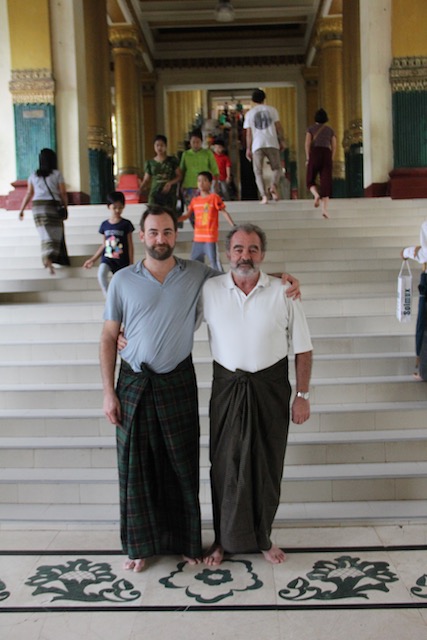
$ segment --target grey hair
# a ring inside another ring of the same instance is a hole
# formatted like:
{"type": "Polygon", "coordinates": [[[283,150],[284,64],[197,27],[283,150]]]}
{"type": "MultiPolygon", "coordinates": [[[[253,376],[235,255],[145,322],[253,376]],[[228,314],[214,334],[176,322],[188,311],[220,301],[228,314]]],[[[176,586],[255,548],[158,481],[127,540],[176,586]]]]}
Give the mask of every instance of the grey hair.
{"type": "Polygon", "coordinates": [[[228,254],[230,250],[231,242],[232,238],[236,232],[241,231],[247,234],[256,233],[260,240],[262,253],[265,253],[267,246],[267,241],[265,232],[258,226],[251,223],[243,223],[233,227],[233,229],[228,233],[226,237],[226,241],[225,246],[228,254]]]}

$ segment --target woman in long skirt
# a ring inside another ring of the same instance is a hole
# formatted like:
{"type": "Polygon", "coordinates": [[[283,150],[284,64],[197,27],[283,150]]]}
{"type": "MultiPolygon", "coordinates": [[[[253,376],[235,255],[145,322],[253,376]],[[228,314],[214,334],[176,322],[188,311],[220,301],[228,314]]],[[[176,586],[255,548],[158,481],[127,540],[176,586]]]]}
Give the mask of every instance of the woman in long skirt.
{"type": "Polygon", "coordinates": [[[35,222],[41,241],[42,260],[45,267],[49,269],[51,274],[55,274],[54,264],[64,265],[68,266],[70,263],[65,243],[63,219],[58,215],[58,205],[63,204],[66,208],[68,203],[65,181],[61,173],[57,168],[57,156],[53,150],[45,148],[40,151],[39,158],[39,167],[28,179],[28,185],[27,192],[22,202],[18,219],[23,219],[26,205],[32,198],[32,210],[35,222]]]}

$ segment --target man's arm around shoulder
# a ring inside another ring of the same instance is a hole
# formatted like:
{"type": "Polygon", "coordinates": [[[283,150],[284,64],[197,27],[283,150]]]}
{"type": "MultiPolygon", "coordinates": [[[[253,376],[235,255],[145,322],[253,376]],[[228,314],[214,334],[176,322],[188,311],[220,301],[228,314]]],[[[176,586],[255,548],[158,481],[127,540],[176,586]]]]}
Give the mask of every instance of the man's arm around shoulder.
{"type": "Polygon", "coordinates": [[[121,410],[120,403],[115,391],[115,369],[117,353],[117,340],[120,330],[121,323],[113,320],[106,320],[103,327],[100,344],[100,359],[104,398],[103,407],[104,413],[110,422],[115,425],[121,425],[121,410]]]}

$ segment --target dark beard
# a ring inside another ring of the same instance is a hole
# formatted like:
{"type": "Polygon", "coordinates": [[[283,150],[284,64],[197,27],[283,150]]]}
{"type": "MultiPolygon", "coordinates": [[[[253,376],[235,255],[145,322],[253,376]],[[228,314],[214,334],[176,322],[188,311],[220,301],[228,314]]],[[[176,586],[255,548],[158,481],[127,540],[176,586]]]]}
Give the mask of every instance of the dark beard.
{"type": "MultiPolygon", "coordinates": [[[[149,255],[156,260],[163,261],[169,258],[173,253],[174,247],[171,247],[167,246],[167,250],[163,251],[157,251],[159,250],[155,247],[146,247],[146,250],[149,255]]],[[[166,245],[165,245],[161,245],[159,246],[166,247],[166,245]]]]}

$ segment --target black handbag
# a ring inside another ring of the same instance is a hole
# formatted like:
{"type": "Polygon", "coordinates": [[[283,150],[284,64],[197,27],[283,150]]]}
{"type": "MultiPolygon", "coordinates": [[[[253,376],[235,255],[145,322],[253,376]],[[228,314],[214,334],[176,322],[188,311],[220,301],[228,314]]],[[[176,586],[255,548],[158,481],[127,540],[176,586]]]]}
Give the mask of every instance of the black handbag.
{"type": "Polygon", "coordinates": [[[46,186],[49,192],[52,197],[52,200],[56,203],[57,207],[57,212],[60,219],[65,220],[68,218],[68,214],[67,207],[62,204],[55,199],[51,190],[47,182],[45,177],[43,176],[46,186]]]}

